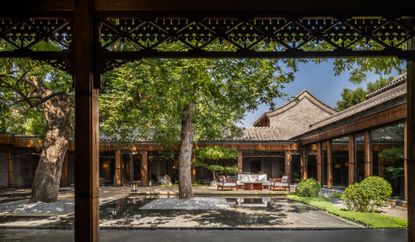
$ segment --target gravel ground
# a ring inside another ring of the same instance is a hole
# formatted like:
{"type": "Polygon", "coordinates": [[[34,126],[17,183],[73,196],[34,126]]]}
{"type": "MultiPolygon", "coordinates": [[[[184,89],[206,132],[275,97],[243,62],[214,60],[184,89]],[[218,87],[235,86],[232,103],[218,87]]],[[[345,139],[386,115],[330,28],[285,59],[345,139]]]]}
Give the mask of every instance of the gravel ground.
{"type": "Polygon", "coordinates": [[[74,211],[74,200],[60,200],[55,202],[49,203],[44,203],[40,202],[34,203],[29,203],[28,204],[29,200],[22,200],[0,204],[0,215],[17,215],[15,214],[24,215],[61,215],[71,213],[74,211]]]}
{"type": "Polygon", "coordinates": [[[158,198],[143,206],[139,209],[160,210],[197,210],[220,209],[229,209],[230,207],[227,202],[225,198],[208,198],[201,197],[197,198],[194,198],[190,200],[186,200],[174,198],[158,198]]]}

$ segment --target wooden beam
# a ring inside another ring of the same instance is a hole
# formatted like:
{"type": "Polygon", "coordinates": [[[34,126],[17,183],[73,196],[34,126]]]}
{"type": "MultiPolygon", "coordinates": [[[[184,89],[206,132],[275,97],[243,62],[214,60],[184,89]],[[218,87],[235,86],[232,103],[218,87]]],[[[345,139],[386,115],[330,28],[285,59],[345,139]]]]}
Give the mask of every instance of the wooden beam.
{"type": "Polygon", "coordinates": [[[356,172],[355,168],[356,154],[355,135],[354,136],[353,134],[348,136],[348,181],[349,185],[355,183],[356,172]]]}
{"type": "Polygon", "coordinates": [[[63,164],[62,165],[62,171],[61,182],[61,186],[67,186],[69,185],[68,174],[68,155],[69,151],[67,151],[65,155],[63,164]]]}
{"type": "Polygon", "coordinates": [[[120,186],[122,185],[121,180],[122,175],[121,172],[121,150],[119,149],[118,148],[115,152],[115,184],[116,186],[120,186]]]}
{"type": "Polygon", "coordinates": [[[141,182],[142,186],[149,186],[148,171],[148,153],[147,151],[143,151],[141,154],[141,165],[140,174],[141,182]]]}
{"type": "Polygon", "coordinates": [[[372,176],[373,172],[373,166],[372,149],[371,134],[370,130],[366,130],[364,133],[364,153],[365,171],[365,177],[372,176]]]}
{"type": "Polygon", "coordinates": [[[243,152],[240,150],[238,150],[237,153],[237,161],[238,173],[242,173],[243,171],[243,152]]]}
{"type": "MultiPolygon", "coordinates": [[[[406,144],[407,154],[407,167],[408,197],[407,201],[408,207],[408,242],[415,242],[415,59],[413,58],[407,61],[407,140],[406,144]]],[[[408,49],[413,50],[415,49],[415,37],[411,37],[413,38],[408,41],[408,49]]]]}
{"type": "Polygon", "coordinates": [[[317,181],[322,185],[323,185],[322,170],[322,145],[320,141],[318,144],[317,142],[317,181]]]}
{"type": "Polygon", "coordinates": [[[332,142],[331,140],[327,140],[326,143],[326,150],[327,164],[326,162],[327,167],[326,172],[327,170],[327,184],[328,188],[332,188],[333,186],[333,162],[332,155],[333,157],[332,146],[332,142]]]}
{"type": "Polygon", "coordinates": [[[14,183],[14,168],[13,159],[12,148],[10,145],[8,148],[7,169],[8,179],[8,188],[14,188],[15,184],[14,183]]]}
{"type": "Polygon", "coordinates": [[[386,110],[379,112],[373,114],[366,117],[362,117],[351,120],[342,125],[337,125],[334,127],[328,126],[318,130],[314,131],[299,138],[300,140],[300,144],[303,145],[312,144],[321,141],[334,138],[341,137],[354,133],[375,127],[380,126],[402,120],[406,119],[407,106],[405,102],[396,106],[386,110]]]}
{"type": "Polygon", "coordinates": [[[307,153],[305,147],[303,147],[301,151],[300,161],[301,171],[301,179],[303,180],[308,178],[307,163],[307,153]]]}
{"type": "Polygon", "coordinates": [[[72,62],[73,68],[73,74],[75,85],[75,189],[75,242],[99,241],[99,197],[99,182],[98,178],[99,156],[98,102],[99,91],[94,86],[94,80],[99,76],[94,72],[95,60],[93,47],[96,37],[94,34],[93,22],[94,14],[93,0],[76,0],[75,5],[75,10],[73,18],[73,29],[72,40],[73,58],[72,62]]]}

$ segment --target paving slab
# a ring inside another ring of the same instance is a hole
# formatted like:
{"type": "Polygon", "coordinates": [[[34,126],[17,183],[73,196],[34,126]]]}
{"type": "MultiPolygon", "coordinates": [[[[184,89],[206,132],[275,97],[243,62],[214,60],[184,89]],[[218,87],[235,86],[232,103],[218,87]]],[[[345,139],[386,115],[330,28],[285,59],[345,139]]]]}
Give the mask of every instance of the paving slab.
{"type": "MultiPolygon", "coordinates": [[[[323,230],[228,230],[101,230],[100,237],[102,242],[118,241],[129,242],[135,241],[146,242],[192,242],[196,241],[201,242],[250,242],[254,241],[267,242],[277,241],[280,242],[320,242],[324,241],[349,242],[404,242],[407,240],[406,229],[356,229],[328,230],[323,230]]],[[[72,230],[0,230],[0,240],[5,242],[12,241],[49,242],[56,242],[54,241],[66,242],[73,241],[74,235],[72,230]]]]}

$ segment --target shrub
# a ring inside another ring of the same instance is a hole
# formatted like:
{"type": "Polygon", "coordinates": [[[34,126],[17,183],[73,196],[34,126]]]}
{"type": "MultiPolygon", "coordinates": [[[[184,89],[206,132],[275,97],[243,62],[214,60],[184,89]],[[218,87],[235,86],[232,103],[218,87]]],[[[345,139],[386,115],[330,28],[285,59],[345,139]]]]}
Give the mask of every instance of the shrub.
{"type": "Polygon", "coordinates": [[[216,173],[220,173],[224,171],[224,167],[220,165],[216,165],[212,164],[212,165],[207,166],[207,169],[212,172],[213,178],[213,180],[216,180],[216,173]]]}
{"type": "Polygon", "coordinates": [[[388,199],[392,193],[392,189],[390,183],[383,178],[375,176],[365,178],[362,182],[348,186],[344,192],[341,197],[349,210],[352,210],[364,212],[373,212],[379,207],[383,206],[384,201],[388,199]]]}
{"type": "Polygon", "coordinates": [[[314,179],[310,178],[302,181],[298,184],[296,191],[297,195],[304,197],[317,197],[321,188],[320,184],[314,179]]]}
{"type": "Polygon", "coordinates": [[[237,168],[239,167],[233,166],[226,166],[228,167],[224,167],[224,173],[226,174],[233,175],[237,174],[239,169],[237,168]]]}

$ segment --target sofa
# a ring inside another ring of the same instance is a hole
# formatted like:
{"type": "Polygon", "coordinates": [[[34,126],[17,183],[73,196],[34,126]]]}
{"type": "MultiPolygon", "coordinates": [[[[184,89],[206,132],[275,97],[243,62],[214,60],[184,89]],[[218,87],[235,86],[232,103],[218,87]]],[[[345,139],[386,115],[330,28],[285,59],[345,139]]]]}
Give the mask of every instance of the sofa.
{"type": "Polygon", "coordinates": [[[269,187],[270,185],[270,181],[268,181],[267,174],[251,174],[239,173],[237,176],[237,182],[238,186],[243,186],[243,183],[246,182],[262,182],[264,187],[269,187]]]}

